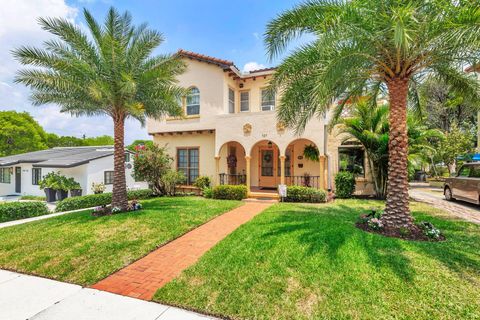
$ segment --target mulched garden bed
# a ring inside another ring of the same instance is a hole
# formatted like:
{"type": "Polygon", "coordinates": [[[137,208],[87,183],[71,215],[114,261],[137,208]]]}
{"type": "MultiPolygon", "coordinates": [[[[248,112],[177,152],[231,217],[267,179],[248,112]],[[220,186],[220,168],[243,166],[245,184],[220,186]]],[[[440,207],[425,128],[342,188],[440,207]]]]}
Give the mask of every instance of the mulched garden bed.
{"type": "Polygon", "coordinates": [[[356,227],[362,230],[367,232],[379,234],[384,236],[398,238],[406,240],[423,241],[436,242],[441,241],[445,241],[446,239],[444,235],[440,235],[438,239],[432,238],[425,235],[422,229],[415,224],[412,228],[403,232],[399,229],[396,229],[385,227],[381,229],[374,229],[369,226],[367,222],[356,222],[356,227]]]}

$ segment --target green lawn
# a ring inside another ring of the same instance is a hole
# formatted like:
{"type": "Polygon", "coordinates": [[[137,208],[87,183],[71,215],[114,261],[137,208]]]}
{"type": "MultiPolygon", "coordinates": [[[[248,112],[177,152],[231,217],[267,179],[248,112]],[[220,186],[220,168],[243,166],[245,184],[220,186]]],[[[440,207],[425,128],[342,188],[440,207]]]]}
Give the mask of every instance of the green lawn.
{"type": "Polygon", "coordinates": [[[155,300],[232,318],[257,319],[480,319],[480,226],[456,220],[447,220],[441,217],[444,213],[426,205],[414,203],[412,209],[417,220],[428,220],[443,230],[448,240],[435,243],[406,241],[363,232],[354,227],[355,218],[365,210],[382,203],[364,200],[345,200],[329,205],[307,205],[277,204],[238,229],[206,254],[197,264],[188,269],[178,278],[156,292],[155,300]]]}
{"type": "Polygon", "coordinates": [[[241,202],[233,201],[207,200],[198,197],[177,197],[173,198],[159,198],[142,202],[145,210],[103,217],[92,217],[89,211],[69,214],[36,222],[0,229],[0,267],[44,276],[60,280],[86,285],[90,285],[143,256],[157,247],[224,212],[238,206],[241,202]]]}

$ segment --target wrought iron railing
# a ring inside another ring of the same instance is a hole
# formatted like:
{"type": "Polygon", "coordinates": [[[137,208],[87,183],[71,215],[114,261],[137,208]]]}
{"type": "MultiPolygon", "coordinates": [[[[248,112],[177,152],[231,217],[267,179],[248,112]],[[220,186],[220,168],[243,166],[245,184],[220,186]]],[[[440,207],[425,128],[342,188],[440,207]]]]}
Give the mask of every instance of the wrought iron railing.
{"type": "Polygon", "coordinates": [[[286,184],[289,185],[302,186],[315,188],[319,189],[320,187],[320,176],[311,176],[303,175],[301,176],[286,176],[285,179],[286,184]]]}
{"type": "Polygon", "coordinates": [[[244,174],[230,174],[222,173],[218,176],[220,176],[220,184],[223,185],[245,185],[246,183],[246,175],[244,174]]]}

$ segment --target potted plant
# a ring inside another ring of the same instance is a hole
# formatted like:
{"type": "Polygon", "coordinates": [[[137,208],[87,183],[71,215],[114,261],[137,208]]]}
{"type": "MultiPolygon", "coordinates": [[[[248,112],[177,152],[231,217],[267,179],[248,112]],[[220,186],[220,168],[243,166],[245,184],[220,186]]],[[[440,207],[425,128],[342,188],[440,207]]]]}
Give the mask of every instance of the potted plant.
{"type": "Polygon", "coordinates": [[[54,182],[54,187],[57,191],[56,195],[57,201],[60,201],[68,197],[68,193],[69,189],[68,184],[68,179],[64,176],[62,175],[58,175],[58,176],[55,183],[54,182]]]}
{"type": "Polygon", "coordinates": [[[46,201],[49,202],[55,202],[56,200],[56,196],[57,190],[55,189],[57,180],[58,180],[58,174],[54,172],[50,172],[44,176],[42,180],[39,181],[39,185],[40,189],[43,189],[46,195],[46,201]]]}
{"type": "Polygon", "coordinates": [[[94,194],[102,194],[106,189],[105,185],[102,183],[97,183],[93,182],[92,184],[92,188],[91,189],[94,194]]]}
{"type": "Polygon", "coordinates": [[[319,152],[318,148],[314,145],[309,144],[311,145],[306,145],[304,149],[303,155],[305,159],[317,162],[319,161],[319,152]]]}
{"type": "Polygon", "coordinates": [[[76,181],[75,181],[73,177],[67,179],[67,183],[68,189],[70,192],[71,197],[75,197],[83,195],[82,194],[82,190],[80,185],[81,184],[76,181]]]}

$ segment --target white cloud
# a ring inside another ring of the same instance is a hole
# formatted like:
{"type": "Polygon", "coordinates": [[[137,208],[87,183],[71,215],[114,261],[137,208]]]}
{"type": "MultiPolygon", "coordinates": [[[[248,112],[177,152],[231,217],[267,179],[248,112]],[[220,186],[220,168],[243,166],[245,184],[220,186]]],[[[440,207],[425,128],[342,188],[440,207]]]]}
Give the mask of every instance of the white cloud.
{"type": "Polygon", "coordinates": [[[265,68],[265,65],[255,62],[249,62],[245,64],[243,68],[243,72],[247,72],[251,71],[265,68]]]}
{"type": "Polygon", "coordinates": [[[258,40],[259,38],[260,40],[260,36],[258,32],[254,32],[253,34],[254,38],[258,40]]]}
{"type": "MultiPolygon", "coordinates": [[[[13,58],[11,54],[12,50],[24,45],[31,46],[41,46],[43,42],[52,36],[41,28],[37,21],[39,17],[62,17],[74,22],[77,17],[78,9],[69,5],[63,0],[2,0],[0,14],[0,110],[28,111],[44,127],[47,132],[52,132],[63,135],[70,135],[80,137],[84,134],[88,136],[93,136],[106,134],[113,135],[113,126],[110,119],[105,117],[75,117],[59,112],[59,107],[51,105],[38,107],[33,107],[29,100],[29,89],[22,85],[13,83],[15,73],[21,66],[13,58]]],[[[145,128],[140,128],[140,124],[128,120],[126,127],[126,142],[128,143],[136,139],[144,139],[148,138],[145,128]]]]}

